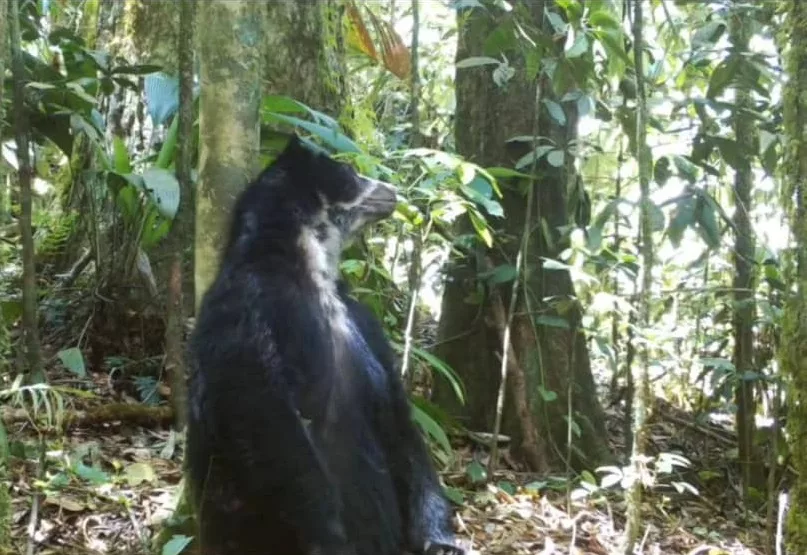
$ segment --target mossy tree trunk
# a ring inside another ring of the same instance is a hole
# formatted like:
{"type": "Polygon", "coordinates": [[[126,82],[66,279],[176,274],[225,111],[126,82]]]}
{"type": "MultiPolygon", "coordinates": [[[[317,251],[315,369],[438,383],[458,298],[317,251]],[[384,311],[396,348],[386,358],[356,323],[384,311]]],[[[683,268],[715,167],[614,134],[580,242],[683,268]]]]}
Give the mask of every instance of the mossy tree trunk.
{"type": "Polygon", "coordinates": [[[202,297],[216,275],[221,247],[225,243],[230,215],[236,197],[257,171],[260,136],[261,65],[262,5],[257,2],[229,0],[213,0],[199,5],[198,24],[201,30],[199,50],[201,65],[199,180],[196,201],[195,250],[195,292],[197,309],[202,297]]]}
{"type": "Polygon", "coordinates": [[[347,97],[345,77],[346,73],[343,17],[345,8],[344,0],[273,0],[264,4],[264,71],[265,85],[264,92],[287,95],[337,119],[349,130],[350,126],[350,114],[345,111],[347,97]]]}
{"type": "Polygon", "coordinates": [[[784,51],[785,71],[789,77],[784,92],[784,120],[783,201],[793,226],[795,245],[795,292],[788,300],[783,321],[780,357],[781,368],[790,381],[788,396],[788,429],[791,442],[792,463],[796,470],[797,478],[790,492],[791,497],[788,521],[788,551],[794,553],[807,553],[807,435],[807,337],[807,212],[804,199],[807,180],[807,98],[804,91],[807,91],[807,6],[800,0],[789,0],[784,6],[785,22],[779,38],[784,51]]]}
{"type": "MultiPolygon", "coordinates": [[[[603,413],[597,398],[585,338],[579,327],[581,310],[574,298],[574,288],[568,272],[544,270],[541,257],[556,258],[564,246],[558,230],[568,224],[566,184],[575,179],[572,157],[568,153],[561,167],[550,166],[544,159],[537,165],[532,208],[533,232],[525,256],[525,281],[517,300],[511,338],[515,354],[526,375],[526,392],[530,413],[542,444],[536,446],[544,456],[543,466],[556,466],[570,452],[573,465],[590,467],[610,458],[606,442],[603,413]],[[581,436],[573,435],[573,448],[566,448],[568,427],[565,418],[570,405],[581,436]],[[569,327],[537,326],[531,314],[562,318],[569,327]]],[[[514,264],[527,212],[524,192],[529,183],[503,183],[505,219],[493,221],[500,250],[477,254],[452,263],[448,273],[442,307],[437,353],[463,378],[467,391],[466,404],[460,407],[449,387],[440,379],[435,386],[435,400],[470,428],[487,431],[493,427],[500,374],[500,331],[491,324],[490,306],[467,303],[466,299],[476,291],[477,261],[489,255],[496,264],[514,264]]],[[[533,135],[536,128],[563,149],[574,139],[577,116],[573,110],[566,110],[567,125],[559,125],[543,110],[538,114],[536,94],[546,98],[553,96],[552,87],[543,81],[540,86],[532,76],[526,76],[526,65],[521,49],[503,52],[516,74],[501,88],[492,80],[489,66],[456,70],[456,142],[459,153],[481,166],[512,166],[527,150],[526,143],[506,142],[516,135],[533,135]]],[[[544,9],[554,9],[552,0],[516,3],[518,8],[506,13],[492,7],[462,13],[456,60],[490,54],[484,51],[485,40],[496,27],[517,14],[530,14],[529,27],[544,27],[544,9]]],[[[508,390],[502,431],[512,436],[518,449],[523,433],[508,390]]],[[[503,287],[501,298],[510,299],[510,287],[503,287]]]]}

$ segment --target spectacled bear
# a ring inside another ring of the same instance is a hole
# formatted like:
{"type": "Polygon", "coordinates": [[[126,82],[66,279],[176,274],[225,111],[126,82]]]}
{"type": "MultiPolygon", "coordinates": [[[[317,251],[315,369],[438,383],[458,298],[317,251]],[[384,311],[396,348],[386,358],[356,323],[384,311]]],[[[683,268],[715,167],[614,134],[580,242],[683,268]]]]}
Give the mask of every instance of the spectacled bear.
{"type": "Polygon", "coordinates": [[[278,158],[245,189],[237,201],[217,277],[203,298],[189,346],[190,408],[186,457],[191,495],[198,516],[200,552],[204,554],[355,555],[398,555],[405,553],[464,555],[464,550],[455,546],[450,511],[421,435],[411,421],[409,404],[381,326],[367,308],[350,297],[346,286],[338,278],[338,264],[343,244],[362,227],[391,215],[397,200],[393,186],[358,175],[350,166],[321,153],[314,153],[294,135],[278,158]]]}

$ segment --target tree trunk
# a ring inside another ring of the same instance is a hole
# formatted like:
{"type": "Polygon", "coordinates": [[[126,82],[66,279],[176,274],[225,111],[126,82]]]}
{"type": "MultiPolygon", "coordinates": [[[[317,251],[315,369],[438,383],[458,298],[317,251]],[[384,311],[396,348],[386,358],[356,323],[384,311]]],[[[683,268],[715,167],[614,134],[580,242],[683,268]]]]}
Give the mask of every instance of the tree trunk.
{"type": "Polygon", "coordinates": [[[23,284],[22,288],[23,316],[23,329],[27,366],[27,377],[29,382],[37,383],[45,381],[38,326],[38,309],[32,226],[32,207],[31,184],[33,172],[30,161],[29,150],[29,125],[24,104],[24,78],[25,72],[19,22],[19,0],[10,0],[9,23],[12,58],[13,88],[13,106],[15,117],[15,131],[18,165],[18,177],[20,201],[20,213],[19,220],[22,248],[22,266],[23,284]]]}
{"type": "MultiPolygon", "coordinates": [[[[640,198],[640,231],[641,281],[638,311],[640,329],[649,330],[651,323],[651,296],[654,255],[653,229],[651,219],[652,200],[650,194],[653,166],[652,154],[647,142],[648,111],[645,83],[645,49],[642,0],[633,0],[633,46],[636,90],[636,150],[634,154],[639,168],[640,198]]],[[[628,395],[632,397],[632,409],[633,427],[631,451],[632,482],[626,492],[626,521],[624,543],[624,555],[631,555],[641,532],[643,482],[641,478],[645,464],[641,460],[646,454],[649,429],[647,419],[650,402],[649,373],[652,347],[648,341],[642,341],[640,348],[641,360],[637,368],[628,367],[628,371],[633,377],[634,387],[629,387],[628,395]]]]}
{"type": "Polygon", "coordinates": [[[200,35],[201,85],[200,108],[200,145],[199,178],[196,203],[195,250],[195,293],[197,310],[202,297],[217,273],[221,246],[226,239],[230,215],[236,197],[248,182],[256,175],[259,149],[261,84],[261,4],[244,0],[214,0],[200,4],[199,27],[205,31],[200,35]]]}
{"type": "Polygon", "coordinates": [[[180,190],[180,201],[168,239],[168,246],[171,257],[169,284],[167,294],[165,342],[165,366],[171,385],[171,399],[174,412],[174,423],[177,430],[183,430],[186,424],[188,394],[185,373],[183,342],[184,333],[183,294],[183,263],[185,251],[193,234],[194,219],[193,214],[194,204],[191,171],[193,167],[193,125],[194,121],[193,90],[193,46],[195,15],[195,3],[191,0],[180,0],[180,29],[178,45],[178,60],[180,76],[179,109],[178,151],[176,169],[180,190]]]}
{"type": "MultiPolygon", "coordinates": [[[[581,309],[574,298],[574,288],[568,272],[543,270],[540,257],[556,258],[564,246],[557,230],[567,224],[565,184],[575,178],[571,156],[567,153],[562,167],[553,167],[543,159],[537,166],[532,212],[534,232],[525,253],[525,282],[516,304],[511,338],[515,356],[527,374],[525,388],[530,410],[542,444],[538,446],[546,459],[545,465],[553,465],[565,459],[568,427],[565,417],[571,402],[572,416],[582,435],[572,435],[571,465],[591,467],[611,457],[607,448],[603,413],[597,398],[584,335],[579,329],[581,309]],[[561,317],[569,327],[536,326],[534,316],[561,317]],[[544,220],[546,227],[534,224],[544,220]]],[[[504,52],[516,74],[501,88],[494,83],[489,66],[456,70],[456,140],[459,153],[482,166],[510,166],[528,151],[522,144],[505,142],[515,135],[533,135],[535,126],[563,150],[575,136],[577,114],[567,108],[567,125],[557,125],[543,109],[540,115],[536,112],[537,96],[552,97],[551,87],[526,75],[526,63],[520,51],[512,50],[504,52]]],[[[489,304],[470,304],[465,300],[476,290],[477,260],[484,260],[483,252],[452,263],[448,273],[442,307],[437,354],[449,363],[464,381],[467,393],[465,407],[458,404],[451,389],[440,379],[435,387],[435,400],[471,428],[489,431],[495,419],[497,390],[500,379],[500,336],[490,317],[489,304]]],[[[459,32],[457,59],[487,55],[482,45],[492,30],[516,13],[530,13],[529,25],[542,28],[544,9],[554,8],[550,0],[516,3],[521,5],[511,12],[472,10],[459,32]]],[[[525,183],[503,183],[505,219],[493,221],[500,249],[488,253],[495,264],[514,264],[519,241],[526,220],[525,183]]],[[[511,401],[514,396],[508,394],[502,431],[514,437],[516,447],[522,442],[523,432],[511,401]]],[[[471,226],[466,220],[460,224],[460,232],[467,232],[471,226]]],[[[503,299],[510,298],[508,285],[500,294],[503,299]]]]}
{"type": "Polygon", "coordinates": [[[313,108],[340,120],[349,129],[349,113],[343,113],[346,105],[345,60],[345,51],[342,20],[345,7],[343,0],[273,0],[265,3],[264,24],[264,75],[266,86],[264,92],[287,95],[313,108]]]}
{"type": "MultiPolygon", "coordinates": [[[[735,273],[733,282],[734,296],[734,308],[733,323],[734,347],[733,360],[736,371],[735,402],[737,406],[736,423],[738,438],[738,452],[744,497],[748,500],[748,487],[763,491],[765,482],[764,470],[754,444],[756,428],[755,421],[757,403],[754,393],[756,380],[747,377],[755,374],[754,336],[755,306],[754,299],[755,277],[755,242],[749,217],[752,207],[752,160],[756,142],[755,121],[745,115],[745,111],[753,108],[753,100],[747,87],[740,80],[736,89],[736,109],[734,117],[734,134],[739,147],[741,166],[735,168],[734,191],[734,211],[733,220],[735,231],[734,263],[735,273]]],[[[736,2],[730,20],[730,38],[735,55],[745,55],[748,51],[749,41],[753,19],[750,12],[736,2]]]]}
{"type": "Polygon", "coordinates": [[[785,23],[781,36],[785,53],[785,71],[789,77],[783,94],[784,114],[784,131],[783,190],[781,197],[794,228],[796,271],[796,292],[788,299],[783,323],[780,359],[782,370],[791,379],[788,400],[788,415],[787,422],[793,463],[797,478],[790,491],[791,495],[787,530],[788,552],[807,553],[807,443],[803,440],[807,433],[807,366],[807,214],[804,198],[807,193],[804,185],[807,181],[807,99],[803,93],[807,88],[807,6],[800,0],[789,0],[784,7],[785,23]]]}

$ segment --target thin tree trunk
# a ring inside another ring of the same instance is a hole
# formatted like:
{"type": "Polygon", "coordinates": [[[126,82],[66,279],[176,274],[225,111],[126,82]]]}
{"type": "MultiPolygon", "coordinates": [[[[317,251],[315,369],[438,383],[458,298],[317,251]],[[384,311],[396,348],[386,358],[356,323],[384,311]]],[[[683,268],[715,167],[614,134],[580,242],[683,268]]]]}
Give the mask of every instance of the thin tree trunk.
{"type": "Polygon", "coordinates": [[[24,63],[19,24],[19,0],[10,0],[9,24],[12,55],[13,90],[13,106],[15,117],[15,131],[18,165],[18,179],[20,191],[20,210],[19,223],[22,243],[23,299],[23,330],[25,341],[28,381],[36,383],[45,381],[38,329],[37,287],[34,260],[34,249],[32,229],[32,195],[31,190],[32,170],[29,153],[29,127],[26,109],[24,105],[24,63]]]}
{"type": "MultiPolygon", "coordinates": [[[[650,298],[652,282],[653,256],[653,241],[650,206],[650,183],[652,176],[652,162],[651,153],[647,144],[647,121],[648,115],[644,75],[643,0],[633,0],[634,15],[633,22],[633,41],[634,63],[636,78],[636,156],[639,169],[641,216],[641,233],[640,252],[642,263],[642,278],[639,299],[639,329],[647,330],[650,326],[650,298]]],[[[649,399],[649,383],[650,347],[647,342],[642,342],[639,350],[641,359],[636,376],[633,409],[634,434],[631,454],[632,476],[633,481],[627,492],[627,513],[625,539],[625,554],[629,555],[633,553],[635,543],[639,536],[642,521],[641,517],[642,485],[641,474],[644,466],[641,461],[645,451],[647,435],[647,415],[649,399]]]]}
{"type": "Polygon", "coordinates": [[[187,389],[183,351],[184,316],[183,311],[183,256],[186,245],[190,242],[193,219],[193,185],[191,181],[191,172],[193,161],[193,58],[195,4],[194,0],[180,0],[180,31],[178,35],[178,56],[180,87],[179,94],[179,112],[178,149],[176,167],[180,190],[180,202],[173,222],[169,240],[171,256],[167,302],[167,317],[165,335],[166,352],[165,365],[171,387],[171,399],[174,412],[174,427],[180,431],[186,426],[188,393],[187,389]]]}
{"type": "MultiPolygon", "coordinates": [[[[753,101],[747,88],[741,81],[736,88],[734,123],[735,139],[739,146],[741,166],[735,169],[734,190],[734,211],[733,220],[735,231],[734,265],[735,271],[733,283],[734,295],[734,316],[733,321],[734,343],[734,364],[737,375],[735,390],[735,402],[737,406],[736,423],[738,438],[738,451],[744,497],[748,500],[749,487],[764,490],[764,472],[754,445],[756,427],[755,420],[757,403],[754,393],[755,380],[750,380],[746,377],[755,373],[754,334],[753,328],[755,316],[754,290],[755,276],[754,265],[755,249],[753,233],[749,217],[751,206],[752,171],[751,158],[754,151],[756,132],[754,121],[743,112],[753,108],[753,101]]],[[[730,39],[736,55],[744,55],[748,50],[752,19],[750,12],[735,2],[730,20],[730,39]]]]}

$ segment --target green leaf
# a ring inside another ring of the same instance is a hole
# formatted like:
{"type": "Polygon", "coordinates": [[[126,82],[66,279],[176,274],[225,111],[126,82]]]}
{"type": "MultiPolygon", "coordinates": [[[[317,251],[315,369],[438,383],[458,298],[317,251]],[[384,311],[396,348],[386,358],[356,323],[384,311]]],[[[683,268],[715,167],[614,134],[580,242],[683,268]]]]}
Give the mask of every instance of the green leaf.
{"type": "Polygon", "coordinates": [[[726,23],[720,19],[712,18],[709,22],[698,30],[691,39],[693,48],[697,48],[708,45],[706,43],[715,44],[726,29],[726,23]]]}
{"type": "Polygon", "coordinates": [[[161,168],[153,167],[144,171],[142,175],[145,188],[154,202],[161,215],[169,219],[173,219],[178,209],[180,196],[180,189],[178,181],[173,173],[161,168]]]}
{"type": "Polygon", "coordinates": [[[461,379],[449,365],[431,353],[413,345],[412,347],[412,354],[418,357],[424,361],[445,378],[448,382],[460,403],[464,404],[465,400],[465,394],[461,379]]]}
{"type": "Polygon", "coordinates": [[[517,275],[517,269],[515,265],[509,264],[504,264],[496,267],[492,270],[482,275],[492,284],[499,284],[509,282],[515,279],[517,275]]]}
{"type": "Polygon", "coordinates": [[[414,404],[410,403],[411,412],[413,420],[419,425],[421,429],[435,440],[446,452],[450,453],[452,449],[448,437],[442,427],[427,413],[414,404]]]}
{"type": "Polygon", "coordinates": [[[476,484],[485,482],[487,478],[487,472],[483,465],[476,460],[472,460],[466,468],[466,473],[472,483],[476,484]]]}
{"type": "Polygon", "coordinates": [[[504,167],[489,167],[485,169],[493,176],[498,179],[501,178],[520,178],[531,179],[532,176],[528,174],[504,167]]]}
{"type": "Polygon", "coordinates": [[[547,162],[554,167],[560,167],[564,164],[565,155],[564,151],[560,150],[552,150],[547,156],[547,162]]]}
{"type": "Polygon", "coordinates": [[[67,370],[79,377],[83,378],[87,376],[85,362],[82,353],[77,347],[60,350],[57,355],[60,360],[67,370]]]}
{"type": "Polygon", "coordinates": [[[545,99],[541,102],[546,106],[547,110],[554,121],[555,120],[561,126],[565,125],[567,120],[563,109],[561,105],[549,99],[545,99]]]}
{"type": "Polygon", "coordinates": [[[173,535],[169,541],[162,547],[161,555],[180,555],[192,541],[193,537],[182,535],[173,535]]]}
{"type": "Polygon", "coordinates": [[[175,77],[162,72],[148,74],[144,79],[144,92],[149,114],[155,125],[161,125],[168,121],[176,112],[179,106],[179,79],[175,77]]]}
{"type": "MultiPolygon", "coordinates": [[[[535,318],[536,325],[549,327],[561,329],[570,329],[569,322],[564,318],[557,316],[546,315],[542,315],[535,318]]],[[[564,268],[556,268],[559,269],[566,269],[564,268]]],[[[546,264],[543,266],[546,267],[546,264]]]]}
{"type": "Polygon", "coordinates": [[[143,462],[138,462],[127,466],[124,473],[125,481],[131,486],[136,486],[143,482],[154,483],[157,479],[156,472],[152,466],[143,462]]]}
{"type": "Polygon", "coordinates": [[[729,55],[726,59],[722,60],[712,72],[706,94],[707,98],[712,99],[716,99],[734,80],[737,75],[740,65],[741,58],[735,55],[729,55]]]}
{"type": "Polygon", "coordinates": [[[132,170],[128,151],[121,137],[115,135],[113,138],[113,153],[114,165],[113,169],[118,173],[124,174],[131,173],[132,170]]]}
{"type": "Polygon", "coordinates": [[[665,184],[672,175],[672,172],[670,166],[670,158],[667,156],[662,156],[656,160],[653,170],[653,175],[655,182],[661,186],[665,184]]]}
{"type": "Polygon", "coordinates": [[[583,33],[578,34],[573,43],[568,50],[566,50],[565,54],[567,58],[574,58],[578,57],[582,55],[588,51],[589,43],[587,36],[583,33]]]}
{"type": "Polygon", "coordinates": [[[483,217],[475,210],[469,210],[468,213],[472,224],[477,234],[483,241],[488,248],[492,247],[493,243],[493,237],[483,217]]]}
{"type": "Polygon", "coordinates": [[[456,65],[457,68],[467,68],[493,64],[497,65],[501,64],[501,61],[491,57],[479,56],[472,57],[466,58],[457,62],[456,65]]]}
{"type": "Polygon", "coordinates": [[[361,149],[349,138],[338,130],[326,127],[320,124],[277,113],[268,112],[265,115],[266,119],[282,121],[301,128],[317,136],[328,144],[337,151],[342,152],[361,153],[361,149]]]}
{"type": "Polygon", "coordinates": [[[676,167],[678,174],[686,179],[691,183],[695,183],[698,178],[698,169],[696,165],[691,162],[688,158],[674,154],[672,157],[673,162],[676,167]]]}
{"type": "Polygon", "coordinates": [[[695,213],[695,200],[690,194],[677,203],[677,205],[671,217],[667,232],[670,240],[674,247],[679,248],[684,232],[687,227],[693,226],[695,213]]]}
{"type": "Polygon", "coordinates": [[[548,390],[539,385],[538,390],[544,402],[552,402],[557,400],[558,396],[556,392],[548,390]]]}
{"type": "Polygon", "coordinates": [[[554,29],[557,34],[565,34],[567,29],[567,24],[560,15],[555,12],[545,9],[545,13],[550,23],[554,29]]]}
{"type": "Polygon", "coordinates": [[[660,207],[650,200],[648,202],[648,210],[651,228],[651,231],[655,232],[662,231],[665,226],[665,216],[663,212],[660,207]]]}
{"type": "Polygon", "coordinates": [[[520,158],[515,165],[516,169],[521,169],[527,166],[531,166],[536,161],[554,149],[556,147],[549,145],[539,145],[534,150],[520,158]]]}
{"type": "Polygon", "coordinates": [[[716,213],[713,205],[708,202],[702,201],[699,206],[698,221],[700,234],[709,247],[715,249],[720,246],[720,232],[718,226],[716,213]]]}
{"type": "Polygon", "coordinates": [[[598,27],[616,30],[621,30],[621,24],[615,16],[605,11],[593,11],[589,17],[589,24],[593,27],[598,27]]]}

